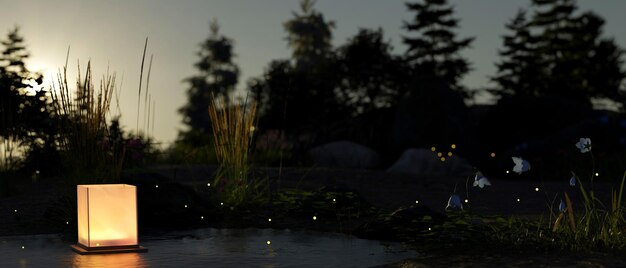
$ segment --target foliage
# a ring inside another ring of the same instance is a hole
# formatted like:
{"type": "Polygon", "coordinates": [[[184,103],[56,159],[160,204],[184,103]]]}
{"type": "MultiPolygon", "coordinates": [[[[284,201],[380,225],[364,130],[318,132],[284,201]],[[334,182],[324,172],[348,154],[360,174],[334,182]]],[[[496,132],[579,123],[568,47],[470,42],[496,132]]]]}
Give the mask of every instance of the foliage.
{"type": "Polygon", "coordinates": [[[122,165],[124,169],[141,167],[147,164],[156,162],[159,152],[154,143],[153,139],[146,135],[131,133],[127,133],[120,127],[119,117],[111,119],[108,129],[108,134],[102,142],[102,149],[109,153],[111,155],[122,157],[122,165]]]}
{"type": "Polygon", "coordinates": [[[414,76],[434,76],[440,78],[450,84],[451,88],[463,93],[463,87],[458,83],[466,73],[470,71],[470,65],[469,61],[458,54],[461,50],[469,47],[474,38],[465,38],[458,40],[453,30],[458,27],[459,20],[452,17],[453,12],[453,8],[447,5],[447,0],[425,0],[418,3],[407,3],[406,5],[409,11],[416,13],[412,22],[405,22],[404,27],[410,33],[417,33],[418,37],[403,37],[403,41],[408,47],[406,54],[406,60],[410,63],[414,76]]]}
{"type": "Polygon", "coordinates": [[[256,123],[256,102],[247,103],[247,100],[243,102],[233,102],[229,104],[224,97],[218,98],[214,98],[209,108],[209,114],[211,119],[213,132],[215,151],[220,168],[212,184],[219,189],[220,200],[232,207],[237,207],[253,199],[257,193],[255,187],[249,183],[248,179],[249,169],[249,155],[252,144],[256,123]]]}
{"type": "MultiPolygon", "coordinates": [[[[198,53],[199,61],[194,65],[200,73],[185,80],[190,86],[187,93],[188,102],[179,111],[183,116],[183,123],[188,126],[187,132],[200,132],[201,135],[209,135],[211,132],[211,122],[207,111],[213,95],[218,96],[226,96],[234,90],[238,81],[239,69],[232,61],[233,55],[233,41],[219,33],[219,24],[215,20],[210,23],[210,36],[201,44],[201,48],[198,53]]],[[[190,136],[183,132],[179,135],[182,140],[190,136]]]]}
{"type": "Polygon", "coordinates": [[[214,149],[214,145],[210,141],[205,145],[195,145],[184,142],[180,142],[178,141],[172,145],[164,151],[164,162],[170,164],[217,164],[217,162],[214,149]]]}
{"type": "Polygon", "coordinates": [[[294,159],[295,157],[292,153],[293,146],[286,138],[284,132],[276,129],[271,129],[261,132],[255,139],[255,145],[253,157],[253,161],[256,165],[263,166],[282,166],[284,162],[289,162],[288,159],[294,159]]]}

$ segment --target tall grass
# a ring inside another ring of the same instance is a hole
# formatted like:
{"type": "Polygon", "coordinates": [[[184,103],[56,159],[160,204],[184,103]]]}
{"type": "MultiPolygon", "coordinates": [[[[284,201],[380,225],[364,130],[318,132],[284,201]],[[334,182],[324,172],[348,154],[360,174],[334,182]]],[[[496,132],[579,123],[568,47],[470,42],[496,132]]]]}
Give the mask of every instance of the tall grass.
{"type": "Polygon", "coordinates": [[[238,101],[228,102],[225,97],[217,98],[213,96],[212,101],[209,107],[209,113],[212,125],[215,149],[217,160],[220,166],[219,171],[213,183],[219,189],[221,197],[229,206],[234,207],[239,206],[255,195],[256,187],[249,185],[248,177],[249,169],[249,157],[255,125],[257,107],[255,102],[248,103],[247,98],[244,102],[238,101]]]}
{"type": "Polygon", "coordinates": [[[89,183],[105,183],[118,182],[122,166],[124,150],[120,152],[106,150],[108,140],[107,115],[109,111],[113,93],[115,89],[115,75],[104,75],[97,89],[94,85],[92,76],[91,63],[88,61],[84,77],[81,73],[80,64],[78,64],[78,74],[74,89],[71,88],[67,76],[67,66],[63,66],[63,72],[57,75],[57,83],[52,84],[55,88],[52,95],[56,115],[60,124],[59,146],[62,153],[62,161],[68,177],[67,179],[70,185],[89,183]]]}
{"type": "Polygon", "coordinates": [[[566,208],[557,217],[552,230],[558,234],[562,240],[566,241],[570,249],[605,248],[609,248],[615,250],[621,250],[626,249],[626,221],[624,218],[624,208],[622,204],[622,199],[626,177],[626,172],[624,172],[620,185],[619,190],[611,190],[610,207],[603,204],[595,195],[593,190],[587,190],[580,179],[574,174],[578,183],[582,198],[583,209],[580,211],[581,215],[577,217],[574,212],[573,202],[567,193],[564,193],[566,208]]]}

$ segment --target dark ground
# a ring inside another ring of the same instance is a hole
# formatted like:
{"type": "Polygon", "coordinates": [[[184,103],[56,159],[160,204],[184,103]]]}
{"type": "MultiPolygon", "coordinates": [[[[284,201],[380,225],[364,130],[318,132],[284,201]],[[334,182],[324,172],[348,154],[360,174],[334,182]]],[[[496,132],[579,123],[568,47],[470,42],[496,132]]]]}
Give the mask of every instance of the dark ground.
{"type": "MultiPolygon", "coordinates": [[[[275,188],[295,188],[305,190],[314,190],[324,186],[339,186],[353,190],[359,193],[373,205],[379,208],[393,209],[414,204],[416,200],[436,211],[443,212],[447,201],[456,184],[458,193],[464,196],[466,178],[450,177],[422,177],[399,174],[390,174],[383,171],[342,170],[336,169],[265,168],[254,171],[259,175],[268,177],[275,188]]],[[[482,214],[493,214],[537,217],[544,214],[544,219],[548,219],[548,205],[554,198],[556,193],[566,190],[572,193],[577,192],[566,182],[552,182],[518,181],[491,179],[492,186],[481,189],[470,186],[469,194],[474,205],[473,209],[482,214]],[[535,187],[539,187],[540,191],[535,191],[535,187]]],[[[390,265],[389,267],[524,267],[528,266],[549,267],[626,267],[626,260],[598,255],[582,256],[574,254],[558,255],[508,253],[492,255],[488,251],[478,256],[465,254],[461,252],[436,252],[416,259],[390,265]]],[[[0,198],[0,236],[24,235],[59,232],[59,224],[51,224],[44,216],[47,208],[58,199],[62,189],[59,179],[41,179],[35,182],[25,181],[14,183],[14,195],[0,198]]],[[[165,180],[198,187],[206,186],[207,180],[215,171],[215,166],[160,166],[147,169],[136,175],[144,178],[158,177],[161,181],[165,180]]],[[[610,187],[617,185],[600,182],[595,185],[598,196],[609,196],[610,187]]],[[[554,207],[558,206],[560,196],[554,202],[554,207]]],[[[574,193],[573,200],[580,200],[574,193]]]]}

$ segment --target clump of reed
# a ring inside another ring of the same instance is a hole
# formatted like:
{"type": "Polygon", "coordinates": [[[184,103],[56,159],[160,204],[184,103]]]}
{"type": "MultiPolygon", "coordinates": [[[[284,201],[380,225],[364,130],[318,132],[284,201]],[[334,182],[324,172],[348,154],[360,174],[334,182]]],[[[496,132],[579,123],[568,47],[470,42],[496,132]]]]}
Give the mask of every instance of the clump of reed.
{"type": "Polygon", "coordinates": [[[67,180],[70,185],[89,183],[110,183],[118,181],[121,172],[124,150],[113,151],[107,150],[109,141],[107,119],[113,94],[115,90],[115,75],[105,74],[97,87],[94,86],[90,61],[88,63],[83,77],[81,73],[80,64],[78,66],[77,80],[73,89],[70,86],[67,74],[67,65],[63,67],[63,72],[57,75],[57,83],[53,83],[54,90],[52,95],[55,112],[59,123],[60,135],[58,140],[64,166],[67,173],[67,180]]]}
{"type": "Polygon", "coordinates": [[[214,95],[212,101],[209,107],[209,113],[212,125],[213,136],[216,155],[220,168],[212,184],[218,189],[219,197],[225,204],[231,207],[236,207],[251,202],[258,197],[258,184],[251,184],[248,177],[250,169],[249,159],[252,146],[253,137],[256,127],[256,117],[257,107],[255,102],[241,101],[228,101],[223,97],[216,98],[214,95]]]}

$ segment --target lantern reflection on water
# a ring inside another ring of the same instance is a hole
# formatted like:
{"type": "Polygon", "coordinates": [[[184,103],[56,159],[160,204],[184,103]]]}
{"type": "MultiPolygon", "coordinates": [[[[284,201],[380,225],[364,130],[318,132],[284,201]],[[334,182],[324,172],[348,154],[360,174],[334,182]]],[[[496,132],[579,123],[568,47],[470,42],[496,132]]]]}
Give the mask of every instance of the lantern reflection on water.
{"type": "Polygon", "coordinates": [[[95,184],[93,185],[77,185],[77,192],[78,239],[78,245],[72,245],[73,250],[80,254],[105,253],[130,252],[144,252],[148,250],[138,245],[137,218],[136,187],[132,185],[122,184],[95,184]]]}

